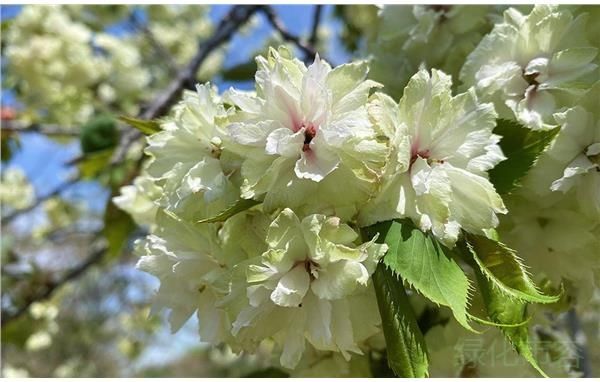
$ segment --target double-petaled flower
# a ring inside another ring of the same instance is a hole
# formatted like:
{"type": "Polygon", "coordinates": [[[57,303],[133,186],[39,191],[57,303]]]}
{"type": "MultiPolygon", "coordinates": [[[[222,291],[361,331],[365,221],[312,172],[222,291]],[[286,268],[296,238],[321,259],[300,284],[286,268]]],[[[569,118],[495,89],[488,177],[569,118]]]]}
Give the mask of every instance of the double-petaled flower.
{"type": "Polygon", "coordinates": [[[308,68],[299,60],[290,58],[288,51],[271,49],[267,57],[257,57],[256,94],[249,94],[231,90],[223,97],[238,108],[237,114],[229,119],[233,122],[228,126],[229,138],[232,144],[229,148],[243,156],[242,175],[242,198],[263,199],[266,209],[289,207],[314,212],[352,214],[356,204],[368,198],[368,189],[376,180],[385,156],[385,145],[377,141],[376,132],[368,118],[367,105],[369,90],[379,84],[365,79],[368,69],[365,62],[343,65],[333,69],[317,56],[308,68]]]}
{"type": "Polygon", "coordinates": [[[479,102],[473,90],[452,97],[451,77],[434,69],[430,75],[426,70],[421,70],[410,79],[398,106],[391,98],[379,94],[371,109],[371,113],[390,142],[390,152],[380,191],[361,211],[358,222],[365,225],[397,218],[410,217],[424,231],[430,230],[446,244],[452,246],[457,239],[461,228],[471,232],[480,233],[482,229],[494,228],[498,223],[497,213],[506,213],[503,201],[487,178],[487,171],[505,158],[497,144],[500,137],[491,133],[495,125],[496,114],[492,104],[479,102]]]}

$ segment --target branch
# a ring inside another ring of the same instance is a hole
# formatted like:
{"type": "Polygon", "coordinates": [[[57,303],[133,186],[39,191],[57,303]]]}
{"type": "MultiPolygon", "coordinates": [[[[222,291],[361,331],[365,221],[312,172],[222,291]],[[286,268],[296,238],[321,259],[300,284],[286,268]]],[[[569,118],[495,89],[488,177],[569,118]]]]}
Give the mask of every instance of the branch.
{"type": "Polygon", "coordinates": [[[154,50],[157,56],[165,62],[169,72],[172,76],[177,75],[178,71],[178,66],[173,57],[165,46],[160,43],[155,37],[153,32],[148,28],[147,24],[141,21],[137,16],[135,10],[133,10],[130,15],[129,19],[134,27],[143,33],[154,50]]]}
{"type": "MultiPolygon", "coordinates": [[[[154,101],[147,109],[140,114],[139,118],[146,120],[154,119],[167,113],[169,109],[177,100],[184,88],[193,86],[196,74],[201,65],[212,52],[220,46],[230,40],[233,35],[256,11],[262,7],[258,5],[235,5],[231,10],[220,22],[214,34],[210,38],[199,45],[197,53],[190,61],[187,66],[180,70],[178,75],[154,101]]],[[[141,137],[141,132],[132,129],[123,135],[120,143],[111,159],[111,165],[114,165],[122,161],[132,143],[141,137]]]]}
{"type": "Polygon", "coordinates": [[[317,4],[314,9],[313,18],[313,22],[311,30],[311,34],[309,38],[308,42],[311,46],[315,47],[317,42],[318,36],[318,30],[321,19],[322,10],[323,8],[322,4],[317,4]]]}
{"type": "MultiPolygon", "coordinates": [[[[222,19],[212,37],[199,45],[197,53],[185,68],[181,69],[178,75],[170,84],[139,117],[143,119],[153,119],[164,115],[176,100],[185,87],[192,87],[198,69],[211,52],[230,39],[233,35],[261,6],[236,5],[232,7],[231,11],[222,19]]],[[[24,314],[32,303],[49,298],[59,287],[83,274],[93,265],[100,262],[106,253],[107,249],[105,244],[93,251],[91,255],[82,263],[69,271],[58,280],[48,283],[41,289],[27,298],[23,306],[19,307],[14,313],[7,313],[3,312],[1,322],[2,326],[24,314]]],[[[120,143],[111,159],[111,165],[121,162],[125,156],[128,149],[141,135],[138,130],[131,129],[122,136],[120,143]]],[[[74,179],[59,187],[51,193],[40,199],[32,206],[17,212],[21,213],[32,209],[44,200],[57,195],[65,188],[79,179],[74,179]]],[[[15,216],[9,216],[2,221],[11,220],[15,216]]]]}
{"type": "Polygon", "coordinates": [[[99,263],[102,259],[107,250],[107,246],[104,244],[96,245],[90,256],[77,266],[71,269],[62,276],[59,279],[47,282],[26,298],[25,302],[15,311],[11,313],[3,311],[1,319],[1,326],[3,327],[10,322],[24,314],[34,302],[50,298],[55,291],[60,287],[70,281],[77,278],[83,274],[91,267],[95,264],[99,263]]]}
{"type": "Polygon", "coordinates": [[[9,223],[17,217],[34,209],[38,206],[45,201],[49,199],[57,196],[65,190],[80,180],[82,176],[78,175],[71,178],[57,187],[51,192],[43,196],[37,198],[36,201],[29,206],[25,208],[16,210],[2,218],[1,222],[3,225],[9,223]]]}
{"type": "Polygon", "coordinates": [[[53,124],[26,123],[22,121],[12,120],[2,120],[2,131],[11,132],[36,132],[41,133],[47,135],[70,136],[79,136],[79,130],[77,129],[66,128],[59,125],[53,124]]]}
{"type": "Polygon", "coordinates": [[[314,59],[317,53],[313,46],[309,44],[304,43],[298,36],[294,35],[287,30],[282,22],[277,15],[273,8],[268,5],[266,5],[261,8],[262,13],[266,16],[267,20],[271,25],[281,36],[284,40],[292,43],[298,47],[305,55],[305,61],[309,62],[314,59]]]}
{"type": "Polygon", "coordinates": [[[574,308],[572,308],[567,312],[566,319],[566,324],[571,338],[575,346],[578,358],[577,369],[582,372],[582,377],[587,378],[591,377],[592,375],[590,360],[590,356],[587,347],[587,341],[576,312],[574,308]]]}

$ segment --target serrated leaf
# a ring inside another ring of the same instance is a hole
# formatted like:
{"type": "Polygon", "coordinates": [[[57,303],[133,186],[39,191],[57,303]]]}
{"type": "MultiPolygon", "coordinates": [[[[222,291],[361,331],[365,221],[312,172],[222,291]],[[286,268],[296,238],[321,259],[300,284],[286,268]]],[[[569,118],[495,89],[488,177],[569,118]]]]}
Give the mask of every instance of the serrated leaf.
{"type": "Polygon", "coordinates": [[[225,69],[222,73],[223,80],[230,81],[240,82],[245,81],[250,81],[254,79],[254,76],[257,69],[256,61],[252,60],[247,62],[236,65],[230,68],[225,69]]]}
{"type": "Polygon", "coordinates": [[[373,281],[382,322],[383,331],[386,342],[388,363],[390,367],[398,377],[422,378],[428,376],[428,359],[426,345],[422,334],[418,326],[416,318],[401,280],[393,274],[393,272],[380,262],[373,275],[373,281]]]}
{"type": "MultiPolygon", "coordinates": [[[[526,309],[528,303],[515,299],[511,299],[501,292],[478,268],[474,269],[479,287],[485,306],[489,318],[495,322],[503,324],[517,324],[528,319],[526,309]]],[[[516,351],[538,371],[542,376],[548,377],[538,364],[532,351],[529,338],[528,326],[517,326],[515,327],[502,327],[500,329],[516,351]]]]}
{"type": "Polygon", "coordinates": [[[540,303],[552,303],[556,302],[560,299],[560,295],[556,296],[547,296],[541,293],[530,278],[515,251],[511,249],[502,243],[483,236],[470,234],[465,234],[466,243],[468,251],[479,269],[490,282],[503,293],[508,296],[524,301],[540,303]]]}
{"type": "Polygon", "coordinates": [[[107,258],[111,259],[119,256],[127,243],[129,236],[137,226],[130,215],[123,211],[113,204],[112,200],[109,199],[104,216],[104,226],[102,232],[108,243],[107,254],[107,258]]]}
{"type": "Polygon", "coordinates": [[[199,220],[198,223],[209,223],[222,222],[233,216],[250,208],[262,202],[250,199],[240,199],[226,209],[222,211],[215,216],[199,220]]]}
{"type": "Polygon", "coordinates": [[[556,128],[551,130],[535,131],[524,127],[517,122],[503,119],[499,119],[493,133],[503,136],[499,144],[503,152],[507,159],[501,162],[489,171],[490,180],[499,194],[508,194],[518,185],[520,180],[529,170],[535,163],[538,157],[546,148],[551,142],[560,129],[556,128]]]}
{"type": "Polygon", "coordinates": [[[431,234],[422,232],[409,219],[381,222],[363,229],[370,238],[379,233],[378,242],[385,242],[390,247],[382,260],[389,268],[427,298],[437,304],[449,307],[457,321],[468,330],[474,331],[469,324],[467,315],[468,295],[470,286],[468,279],[458,264],[449,256],[450,250],[440,244],[431,234]]]}
{"type": "Polygon", "coordinates": [[[124,122],[137,129],[141,132],[146,135],[151,135],[161,131],[160,124],[157,120],[144,120],[132,117],[124,116],[120,116],[119,119],[124,122]]]}

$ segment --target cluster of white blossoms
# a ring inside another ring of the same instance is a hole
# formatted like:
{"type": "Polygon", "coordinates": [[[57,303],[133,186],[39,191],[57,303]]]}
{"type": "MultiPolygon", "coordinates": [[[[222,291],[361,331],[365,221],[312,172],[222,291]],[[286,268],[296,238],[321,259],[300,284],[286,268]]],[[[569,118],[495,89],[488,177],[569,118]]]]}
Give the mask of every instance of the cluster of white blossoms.
{"type": "Polygon", "coordinates": [[[472,90],[452,97],[450,77],[442,72],[421,70],[413,77],[399,105],[382,93],[369,94],[382,85],[366,79],[369,67],[362,61],[333,68],[318,57],[307,67],[283,48],[257,58],[256,92],[229,90],[220,98],[209,84],[197,86],[197,92],[185,91],[182,100],[161,123],[161,131],[148,137],[146,152],[150,158],[139,178],[114,199],[116,204],[130,212],[136,220],[149,226],[152,233],[135,246],[142,257],[137,266],[162,280],[155,306],[169,309],[172,329],[177,330],[194,312],[198,312],[202,341],[226,342],[236,351],[252,351],[266,341],[273,341],[280,353],[280,364],[290,369],[301,363],[305,350],[314,358],[314,352],[334,352],[349,360],[352,354],[363,354],[369,339],[382,333],[371,276],[388,245],[362,240],[358,227],[405,216],[452,248],[462,229],[480,233],[499,224],[496,214],[506,212],[501,199],[488,180],[486,172],[504,158],[492,131],[496,115],[491,104],[480,103],[472,90]]]}
{"type": "MultiPolygon", "coordinates": [[[[208,16],[207,7],[197,6],[156,5],[142,7],[117,5],[109,7],[102,6],[60,5],[56,6],[24,6],[21,12],[8,24],[3,41],[6,45],[3,54],[6,58],[6,78],[8,86],[15,91],[15,97],[28,108],[20,112],[20,119],[35,122],[59,123],[65,128],[86,122],[96,113],[110,111],[133,115],[139,113],[139,105],[149,100],[155,90],[164,86],[176,68],[168,69],[168,65],[156,65],[158,56],[172,56],[174,66],[182,65],[190,59],[194,52],[199,39],[206,39],[212,31],[212,24],[208,16]],[[133,14],[145,12],[148,22],[147,26],[141,21],[132,25],[133,14]],[[128,33],[115,34],[108,26],[115,30],[120,28],[128,33]]],[[[210,78],[220,64],[223,56],[222,51],[215,51],[198,71],[198,78],[210,78]]]]}
{"type": "Polygon", "coordinates": [[[522,186],[505,199],[510,212],[502,221],[499,228],[500,234],[507,244],[519,251],[529,265],[537,269],[540,277],[548,277],[556,286],[562,280],[572,287],[567,292],[579,303],[585,303],[592,296],[593,288],[600,286],[600,268],[598,258],[600,247],[600,97],[598,42],[594,40],[597,26],[589,7],[560,7],[539,5],[526,16],[513,9],[506,10],[503,23],[497,24],[468,58],[460,74],[466,85],[473,85],[481,99],[493,102],[500,117],[518,122],[535,132],[555,128],[556,136],[522,181],[522,186]]]}
{"type": "MultiPolygon", "coordinates": [[[[151,230],[149,236],[136,242],[140,268],[160,278],[155,307],[168,309],[172,330],[180,328],[192,314],[198,313],[201,340],[227,344],[236,352],[253,352],[267,343],[272,345],[281,365],[289,369],[308,368],[313,360],[352,361],[358,370],[375,342],[381,350],[382,324],[372,279],[377,263],[386,255],[389,246],[361,235],[361,228],[396,219],[407,219],[451,250],[467,234],[491,237],[497,228],[503,240],[536,265],[545,262],[537,254],[558,252],[565,263],[574,252],[590,263],[596,261],[600,242],[600,85],[594,85],[598,56],[585,37],[596,29],[585,27],[586,14],[551,6],[537,6],[526,16],[511,7],[478,46],[478,21],[463,31],[475,48],[460,71],[464,90],[457,93],[451,75],[436,69],[415,69],[400,97],[390,98],[384,85],[369,79],[369,63],[357,61],[333,68],[318,56],[308,67],[283,47],[256,58],[255,91],[228,90],[220,96],[210,84],[198,85],[196,92],[185,91],[182,99],[161,123],[161,131],[147,137],[147,163],[133,185],[124,187],[114,202],[151,230]],[[500,147],[503,137],[494,133],[499,118],[520,122],[529,135],[559,125],[559,131],[514,192],[500,195],[487,174],[500,163],[511,159],[500,147]]],[[[464,7],[455,10],[416,8],[413,16],[424,20],[408,30],[408,45],[427,39],[440,22],[452,31],[460,26],[461,14],[487,9],[464,7]]],[[[578,279],[575,269],[550,269],[549,260],[539,266],[557,285],[561,278],[578,279]]],[[[598,265],[589,268],[584,280],[593,279],[598,265]]]]}
{"type": "Polygon", "coordinates": [[[20,168],[12,167],[7,169],[3,169],[1,178],[0,179],[0,201],[3,209],[11,209],[15,210],[29,207],[35,201],[35,190],[32,184],[30,183],[25,174],[20,168]]]}
{"type": "Polygon", "coordinates": [[[494,18],[500,14],[502,6],[478,5],[385,5],[379,11],[378,19],[364,27],[369,35],[365,52],[371,56],[371,74],[372,78],[385,84],[387,93],[395,97],[401,95],[408,80],[421,66],[440,69],[456,78],[466,58],[475,48],[484,35],[492,29],[494,18]]]}
{"type": "Polygon", "coordinates": [[[553,6],[535,6],[527,16],[510,7],[504,14],[504,22],[495,25],[493,29],[469,56],[459,75],[466,86],[474,86],[483,99],[493,102],[501,118],[515,119],[534,130],[553,128],[560,123],[553,119],[553,114],[560,108],[570,104],[586,90],[585,83],[598,78],[598,65],[594,62],[599,50],[590,43],[585,32],[588,14],[584,13],[575,17],[570,11],[553,6]]]}
{"type": "Polygon", "coordinates": [[[7,60],[7,70],[9,83],[18,94],[24,94],[21,98],[27,105],[31,105],[35,108],[42,108],[46,113],[48,120],[69,125],[72,120],[85,121],[93,111],[93,98],[90,92],[81,90],[90,87],[99,80],[101,73],[99,60],[94,56],[91,42],[93,35],[91,30],[84,25],[73,21],[66,12],[57,7],[51,6],[45,7],[25,6],[6,31],[6,47],[3,52],[7,60]]]}

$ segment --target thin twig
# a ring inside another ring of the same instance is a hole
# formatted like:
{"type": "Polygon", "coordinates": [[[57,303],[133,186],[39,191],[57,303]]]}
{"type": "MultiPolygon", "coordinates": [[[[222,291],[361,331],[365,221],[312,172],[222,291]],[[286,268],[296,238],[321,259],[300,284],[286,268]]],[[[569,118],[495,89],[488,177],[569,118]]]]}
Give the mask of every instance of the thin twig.
{"type": "MultiPolygon", "coordinates": [[[[252,14],[262,7],[257,5],[236,5],[231,10],[221,21],[212,37],[200,44],[197,53],[190,61],[187,66],[180,70],[178,75],[144,112],[138,117],[145,120],[157,118],[167,113],[169,108],[176,102],[183,89],[187,87],[191,88],[195,79],[196,74],[201,65],[212,52],[230,39],[239,28],[248,21],[252,14]]],[[[120,143],[111,159],[111,166],[121,162],[125,156],[128,149],[142,135],[139,131],[131,129],[123,135],[120,143]]]]}
{"type": "Polygon", "coordinates": [[[3,132],[35,132],[47,135],[64,136],[79,136],[79,129],[73,128],[68,128],[55,124],[50,124],[28,123],[16,120],[3,120],[1,128],[3,132]]]}
{"type": "Polygon", "coordinates": [[[9,223],[17,217],[25,213],[29,212],[39,206],[40,204],[49,199],[58,196],[65,190],[70,187],[74,184],[81,180],[81,175],[76,176],[72,177],[60,185],[56,187],[53,191],[43,196],[37,198],[35,202],[25,208],[16,210],[2,218],[0,222],[4,225],[9,223]]]}
{"type": "Polygon", "coordinates": [[[156,38],[154,34],[145,23],[138,18],[135,10],[133,10],[130,15],[129,19],[135,28],[142,32],[154,50],[156,54],[166,65],[171,75],[177,75],[178,71],[178,66],[173,57],[164,45],[161,44],[156,38]]]}
{"type": "Polygon", "coordinates": [[[261,8],[261,12],[266,16],[267,20],[271,25],[281,36],[284,40],[292,43],[298,47],[302,51],[305,56],[305,61],[309,62],[313,60],[317,53],[313,46],[304,42],[297,36],[289,32],[284,25],[274,10],[271,6],[266,5],[261,8]]]}
{"type": "Polygon", "coordinates": [[[91,267],[95,264],[99,263],[102,259],[107,250],[106,244],[97,244],[93,250],[90,256],[77,266],[71,269],[58,279],[47,282],[26,298],[25,302],[15,311],[11,313],[7,311],[2,311],[1,326],[3,327],[10,322],[24,314],[34,302],[44,300],[50,298],[55,291],[61,286],[69,281],[77,278],[86,272],[91,267]]]}

